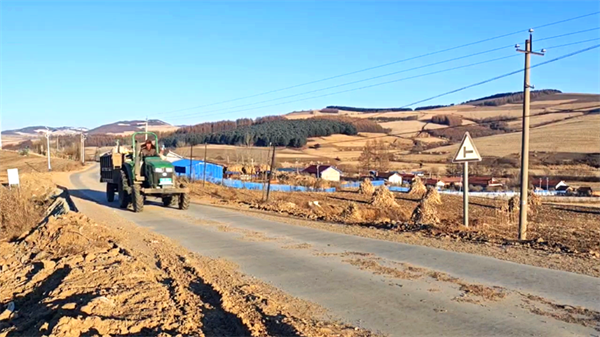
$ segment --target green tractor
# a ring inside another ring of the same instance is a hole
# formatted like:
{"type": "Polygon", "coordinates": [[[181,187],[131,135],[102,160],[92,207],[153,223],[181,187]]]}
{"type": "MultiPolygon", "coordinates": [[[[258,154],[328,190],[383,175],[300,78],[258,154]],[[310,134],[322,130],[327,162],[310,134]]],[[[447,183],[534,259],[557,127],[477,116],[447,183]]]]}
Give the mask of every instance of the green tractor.
{"type": "Polygon", "coordinates": [[[164,207],[175,206],[183,210],[188,209],[190,204],[189,189],[177,182],[174,167],[170,162],[163,160],[158,156],[141,158],[140,153],[140,147],[136,145],[136,136],[142,134],[153,136],[155,140],[154,144],[158,144],[158,138],[156,134],[151,132],[137,132],[132,135],[132,145],[133,153],[120,153],[120,146],[117,145],[117,153],[106,154],[100,158],[101,182],[106,182],[106,194],[108,202],[114,202],[114,194],[118,192],[120,208],[127,208],[131,205],[134,212],[142,212],[146,196],[161,198],[164,207]]]}

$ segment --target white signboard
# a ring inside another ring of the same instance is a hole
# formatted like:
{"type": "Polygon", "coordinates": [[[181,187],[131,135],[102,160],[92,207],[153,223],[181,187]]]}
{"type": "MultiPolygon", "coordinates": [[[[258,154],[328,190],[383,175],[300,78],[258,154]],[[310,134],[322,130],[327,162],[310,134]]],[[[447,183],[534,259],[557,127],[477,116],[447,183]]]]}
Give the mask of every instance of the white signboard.
{"type": "Polygon", "coordinates": [[[7,169],[8,177],[8,182],[9,186],[18,185],[19,185],[19,178],[18,169],[7,169]]]}
{"type": "Polygon", "coordinates": [[[453,159],[453,162],[458,163],[462,162],[481,161],[482,159],[478,151],[475,146],[470,134],[467,131],[464,136],[460,146],[456,154],[453,159]]]}

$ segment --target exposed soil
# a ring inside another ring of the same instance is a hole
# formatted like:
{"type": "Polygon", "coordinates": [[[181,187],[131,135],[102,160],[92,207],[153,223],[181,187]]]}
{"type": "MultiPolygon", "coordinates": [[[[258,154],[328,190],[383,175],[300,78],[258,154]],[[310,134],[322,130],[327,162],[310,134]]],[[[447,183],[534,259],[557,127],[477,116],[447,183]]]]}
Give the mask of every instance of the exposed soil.
{"type": "Polygon", "coordinates": [[[529,216],[528,241],[518,241],[518,224],[507,210],[507,201],[482,198],[471,198],[470,207],[471,228],[462,227],[462,200],[460,196],[440,195],[441,203],[428,203],[427,212],[435,214],[439,222],[426,222],[416,223],[410,220],[410,216],[420,204],[422,198],[404,193],[394,193],[397,207],[376,207],[371,204],[371,197],[352,191],[329,193],[272,193],[269,202],[262,202],[262,191],[237,190],[209,184],[204,189],[198,184],[193,184],[192,189],[197,201],[218,204],[243,210],[254,209],[291,216],[295,218],[314,221],[299,221],[286,217],[277,217],[277,221],[281,221],[361,236],[431,246],[446,249],[491,256],[506,260],[549,268],[570,271],[600,277],[600,213],[596,209],[574,205],[557,205],[547,204],[537,205],[535,212],[529,216]]]}
{"type": "Polygon", "coordinates": [[[236,272],[236,267],[225,261],[207,258],[190,252],[168,239],[136,226],[124,220],[99,225],[80,213],[68,213],[25,232],[14,239],[0,241],[0,336],[85,336],[117,335],[121,336],[174,335],[205,336],[372,336],[370,332],[328,320],[320,307],[292,297],[272,287],[236,272]]]}

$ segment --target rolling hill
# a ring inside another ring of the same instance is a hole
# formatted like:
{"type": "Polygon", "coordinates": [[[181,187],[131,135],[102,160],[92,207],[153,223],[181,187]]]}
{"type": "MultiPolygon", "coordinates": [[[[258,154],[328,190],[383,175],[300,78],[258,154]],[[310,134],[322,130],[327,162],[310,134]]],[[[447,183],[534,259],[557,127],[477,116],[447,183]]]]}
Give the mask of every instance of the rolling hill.
{"type": "MultiPolygon", "coordinates": [[[[119,121],[114,123],[108,124],[103,125],[90,130],[88,134],[98,134],[121,135],[125,135],[130,134],[137,131],[144,131],[146,120],[131,120],[129,121],[119,121]]],[[[156,119],[148,120],[148,130],[150,131],[163,132],[174,131],[178,129],[178,127],[156,119]]]]}

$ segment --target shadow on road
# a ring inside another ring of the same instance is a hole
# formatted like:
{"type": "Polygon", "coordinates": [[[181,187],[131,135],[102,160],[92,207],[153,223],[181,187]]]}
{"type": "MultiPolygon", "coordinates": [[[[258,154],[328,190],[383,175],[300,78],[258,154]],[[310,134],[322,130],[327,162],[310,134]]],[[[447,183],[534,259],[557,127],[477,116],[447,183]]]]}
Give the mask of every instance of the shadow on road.
{"type": "MultiPolygon", "coordinates": [[[[109,203],[106,199],[106,193],[101,191],[94,190],[88,189],[70,189],[69,192],[71,196],[77,198],[93,202],[98,204],[116,209],[121,209],[119,206],[118,194],[115,194],[115,201],[109,203]]],[[[151,200],[156,199],[152,197],[144,202],[145,206],[163,206],[162,201],[155,200],[151,200]]],[[[128,208],[131,210],[131,207],[128,208]]]]}

